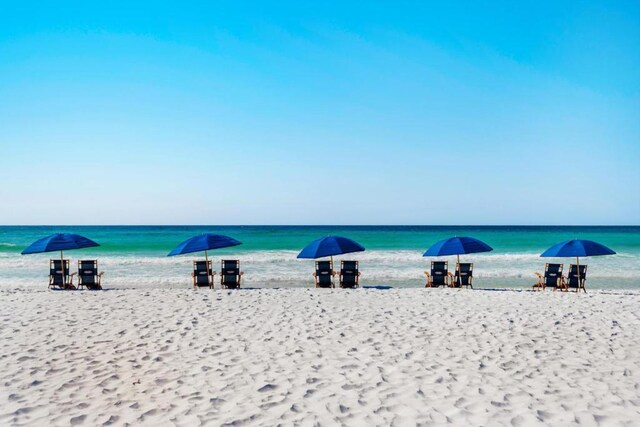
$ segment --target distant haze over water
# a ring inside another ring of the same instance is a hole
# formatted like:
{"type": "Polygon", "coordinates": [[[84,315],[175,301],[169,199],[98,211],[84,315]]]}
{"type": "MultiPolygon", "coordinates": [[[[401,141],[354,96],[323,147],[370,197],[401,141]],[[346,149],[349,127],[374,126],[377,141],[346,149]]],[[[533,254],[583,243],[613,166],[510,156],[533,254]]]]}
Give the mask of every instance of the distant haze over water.
{"type": "MultiPolygon", "coordinates": [[[[244,272],[245,287],[312,287],[313,260],[296,260],[297,253],[310,241],[329,234],[343,235],[362,243],[368,251],[335,258],[337,267],[340,259],[360,259],[363,285],[385,284],[400,287],[424,287],[425,277],[423,271],[428,269],[431,258],[422,257],[422,253],[432,244],[441,239],[453,236],[472,236],[484,241],[494,248],[494,252],[460,256],[463,260],[475,263],[475,287],[528,287],[535,282],[534,272],[543,270],[545,262],[564,262],[566,267],[576,259],[539,258],[539,254],[554,243],[575,238],[595,240],[615,250],[618,254],[613,256],[584,258],[581,262],[589,265],[587,288],[640,288],[640,226],[335,226],[1,226],[0,231],[0,288],[46,288],[49,258],[60,256],[55,253],[23,256],[19,253],[34,240],[56,232],[75,232],[97,241],[101,246],[97,248],[65,252],[65,258],[71,258],[74,266],[77,259],[99,259],[106,287],[148,288],[153,287],[189,287],[192,259],[201,258],[201,253],[168,258],[166,254],[179,243],[195,234],[208,233],[229,235],[243,242],[241,246],[209,252],[217,270],[221,258],[239,258],[244,272]]],[[[455,266],[455,257],[443,257],[450,261],[450,270],[455,266]]]]}

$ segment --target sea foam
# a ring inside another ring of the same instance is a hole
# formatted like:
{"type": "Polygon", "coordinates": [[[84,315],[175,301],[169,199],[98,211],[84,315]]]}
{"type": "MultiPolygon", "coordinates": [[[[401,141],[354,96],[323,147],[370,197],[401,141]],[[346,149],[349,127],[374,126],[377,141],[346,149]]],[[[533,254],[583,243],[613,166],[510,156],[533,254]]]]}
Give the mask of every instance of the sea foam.
{"type": "MultiPolygon", "coordinates": [[[[104,280],[107,287],[129,288],[134,287],[188,287],[191,283],[192,260],[203,258],[199,256],[166,257],[162,256],[118,256],[100,255],[99,260],[100,269],[105,272],[104,280]]],[[[373,250],[334,258],[335,268],[339,269],[341,259],[360,260],[361,280],[362,285],[376,285],[383,284],[401,287],[415,287],[424,286],[425,278],[424,271],[429,271],[431,258],[425,258],[420,251],[400,250],[391,251],[373,250]]],[[[264,287],[313,286],[314,261],[296,259],[297,252],[285,250],[262,250],[224,256],[228,259],[240,259],[243,272],[243,283],[247,286],[264,287]]],[[[536,271],[543,271],[545,262],[564,262],[566,269],[569,263],[575,263],[575,259],[542,258],[536,253],[509,253],[497,254],[488,253],[461,256],[461,261],[474,263],[475,287],[525,287],[534,283],[536,271]]],[[[612,256],[581,259],[581,263],[589,265],[587,286],[603,288],[621,287],[632,288],[640,285],[640,256],[624,253],[612,256]]],[[[0,253],[0,288],[43,286],[47,281],[49,257],[54,257],[46,254],[27,256],[0,253]]],[[[213,253],[209,254],[215,270],[220,270],[220,258],[213,253]]],[[[73,252],[67,252],[64,257],[72,259],[73,271],[77,269],[73,252]]],[[[444,257],[449,263],[450,272],[455,268],[455,257],[444,257]]]]}

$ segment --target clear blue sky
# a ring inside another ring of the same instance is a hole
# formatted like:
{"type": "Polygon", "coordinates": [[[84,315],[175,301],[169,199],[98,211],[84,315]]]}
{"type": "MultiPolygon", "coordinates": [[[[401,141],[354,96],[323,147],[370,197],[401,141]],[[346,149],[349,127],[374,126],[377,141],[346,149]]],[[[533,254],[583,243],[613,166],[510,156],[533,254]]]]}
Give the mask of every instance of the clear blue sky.
{"type": "Polygon", "coordinates": [[[517,2],[350,2],[345,0],[333,2],[92,2],[2,2],[0,26],[0,224],[640,224],[640,2],[529,1],[517,2]]]}

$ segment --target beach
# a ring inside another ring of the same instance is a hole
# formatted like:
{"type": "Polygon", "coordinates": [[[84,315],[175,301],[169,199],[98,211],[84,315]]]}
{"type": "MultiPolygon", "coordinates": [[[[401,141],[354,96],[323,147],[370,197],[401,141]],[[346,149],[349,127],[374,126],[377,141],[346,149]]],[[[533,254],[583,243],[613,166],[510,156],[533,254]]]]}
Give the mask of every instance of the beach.
{"type": "Polygon", "coordinates": [[[0,289],[0,424],[5,425],[426,425],[575,425],[596,426],[637,425],[640,419],[640,294],[637,290],[597,290],[585,294],[499,290],[401,289],[375,290],[266,289],[262,290],[118,289],[99,292],[48,291],[36,286],[32,289],[0,289]]]}
{"type": "Polygon", "coordinates": [[[535,426],[640,427],[640,1],[488,2],[451,1],[67,2],[3,2],[0,27],[0,427],[93,426],[375,427],[452,426],[470,427],[535,426]]]}

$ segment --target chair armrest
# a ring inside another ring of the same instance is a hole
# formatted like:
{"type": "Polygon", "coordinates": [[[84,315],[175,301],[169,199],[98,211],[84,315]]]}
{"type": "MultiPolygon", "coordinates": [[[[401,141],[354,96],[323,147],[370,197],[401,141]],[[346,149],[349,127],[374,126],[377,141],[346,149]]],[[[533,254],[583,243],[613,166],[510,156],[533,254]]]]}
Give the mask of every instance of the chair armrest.
{"type": "Polygon", "coordinates": [[[240,272],[239,275],[240,276],[244,275],[244,272],[240,272]]]}
{"type": "Polygon", "coordinates": [[[72,272],[74,273],[70,273],[69,276],[72,277],[74,277],[72,276],[79,274],[76,272],[72,272]]]}
{"type": "Polygon", "coordinates": [[[535,272],[535,275],[540,279],[544,278],[543,277],[543,275],[541,273],[537,272],[535,272]]]}
{"type": "Polygon", "coordinates": [[[101,276],[105,274],[105,272],[100,272],[98,275],[98,277],[103,277],[101,276]]]}
{"type": "Polygon", "coordinates": [[[424,273],[428,278],[430,275],[431,274],[427,271],[424,271],[424,273]]]}
{"type": "Polygon", "coordinates": [[[316,272],[313,272],[312,275],[313,277],[317,277],[316,272]]]}

